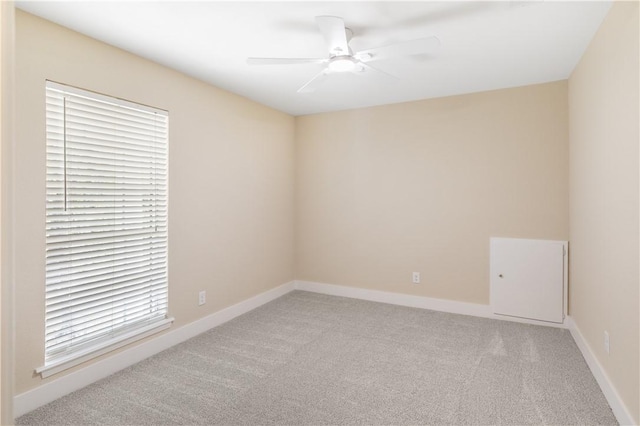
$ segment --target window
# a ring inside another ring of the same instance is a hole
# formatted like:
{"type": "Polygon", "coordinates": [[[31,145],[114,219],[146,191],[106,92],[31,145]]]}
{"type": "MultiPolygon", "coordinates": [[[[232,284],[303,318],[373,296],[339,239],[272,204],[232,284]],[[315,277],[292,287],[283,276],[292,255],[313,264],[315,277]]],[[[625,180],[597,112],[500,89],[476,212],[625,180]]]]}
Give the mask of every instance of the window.
{"type": "Polygon", "coordinates": [[[167,159],[168,113],[164,111],[51,82],[46,83],[46,287],[45,366],[38,370],[45,377],[65,368],[50,372],[52,368],[113,348],[115,344],[124,345],[132,339],[168,327],[171,319],[167,319],[168,288],[167,281],[167,159]]]}

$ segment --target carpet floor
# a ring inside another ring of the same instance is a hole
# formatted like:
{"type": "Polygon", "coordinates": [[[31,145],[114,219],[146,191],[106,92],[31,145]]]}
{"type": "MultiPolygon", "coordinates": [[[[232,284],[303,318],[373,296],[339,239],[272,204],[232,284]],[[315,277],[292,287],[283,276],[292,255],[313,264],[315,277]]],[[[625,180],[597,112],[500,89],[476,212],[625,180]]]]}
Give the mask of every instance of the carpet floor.
{"type": "Polygon", "coordinates": [[[561,329],[444,313],[298,291],[293,292],[179,345],[18,418],[17,425],[56,424],[96,425],[227,424],[275,424],[298,425],[389,424],[406,425],[429,424],[525,425],[530,424],[576,425],[617,424],[613,414],[569,332],[561,329]]]}

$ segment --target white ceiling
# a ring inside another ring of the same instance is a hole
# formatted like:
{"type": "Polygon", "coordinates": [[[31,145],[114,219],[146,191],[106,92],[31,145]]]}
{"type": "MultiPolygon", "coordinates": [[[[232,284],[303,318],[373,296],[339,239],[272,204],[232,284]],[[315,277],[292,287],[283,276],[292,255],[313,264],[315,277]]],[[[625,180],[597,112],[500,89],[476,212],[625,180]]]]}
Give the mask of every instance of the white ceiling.
{"type": "Polygon", "coordinates": [[[296,1],[283,2],[181,1],[16,1],[19,8],[261,103],[294,115],[356,108],[554,81],[568,78],[609,9],[611,1],[522,1],[358,2],[296,1]],[[328,57],[327,49],[313,19],[320,15],[341,16],[354,34],[349,46],[355,51],[396,42],[436,35],[442,44],[433,54],[374,62],[376,67],[398,77],[397,79],[375,74],[332,74],[316,92],[301,94],[296,90],[319,72],[324,65],[315,64],[252,66],[246,64],[246,57],[328,57]]]}

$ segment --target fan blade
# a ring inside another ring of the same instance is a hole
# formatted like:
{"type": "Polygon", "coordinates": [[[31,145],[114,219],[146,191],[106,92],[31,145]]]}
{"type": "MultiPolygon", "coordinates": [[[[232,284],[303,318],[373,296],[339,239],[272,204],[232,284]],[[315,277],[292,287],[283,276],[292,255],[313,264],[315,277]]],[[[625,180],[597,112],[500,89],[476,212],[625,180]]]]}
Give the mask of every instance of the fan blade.
{"type": "Polygon", "coordinates": [[[313,92],[324,82],[326,78],[328,73],[326,69],[316,75],[310,80],[297,90],[298,93],[309,93],[313,92]]]}
{"type": "Polygon", "coordinates": [[[324,38],[331,55],[341,56],[342,55],[349,55],[350,50],[349,49],[346,31],[343,19],[339,17],[331,16],[318,16],[315,18],[318,26],[324,38]]]}
{"type": "Polygon", "coordinates": [[[440,41],[436,36],[412,40],[360,51],[354,55],[357,59],[371,61],[396,57],[401,56],[415,55],[428,53],[436,48],[440,45],[440,41]],[[370,55],[370,59],[366,57],[370,55]]]}
{"type": "Polygon", "coordinates": [[[364,69],[368,71],[372,71],[376,73],[382,74],[386,76],[390,77],[394,79],[399,79],[397,76],[393,75],[381,70],[380,69],[367,64],[363,62],[359,62],[359,66],[360,64],[364,69]]]}
{"type": "Polygon", "coordinates": [[[327,59],[317,58],[257,58],[251,57],[246,60],[248,65],[280,65],[293,64],[316,63],[322,63],[327,61],[327,59]]]}

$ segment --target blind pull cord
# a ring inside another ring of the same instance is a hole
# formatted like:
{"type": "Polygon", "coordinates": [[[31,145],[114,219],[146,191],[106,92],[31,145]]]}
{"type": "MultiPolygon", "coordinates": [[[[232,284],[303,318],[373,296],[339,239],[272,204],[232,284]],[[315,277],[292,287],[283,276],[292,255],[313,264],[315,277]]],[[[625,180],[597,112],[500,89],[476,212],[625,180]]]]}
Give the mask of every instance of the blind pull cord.
{"type": "MultiPolygon", "coordinates": [[[[154,202],[153,211],[153,222],[154,232],[157,233],[158,232],[157,209],[157,170],[156,166],[157,156],[157,133],[158,126],[157,122],[158,116],[154,111],[153,117],[154,121],[153,132],[153,181],[154,189],[153,204],[154,202]]],[[[151,301],[151,305],[149,307],[149,312],[153,312],[155,305],[155,301],[154,292],[151,285],[149,288],[149,296],[151,301]]],[[[152,255],[149,258],[149,266],[152,262],[152,255]]]]}
{"type": "Polygon", "coordinates": [[[63,97],[63,184],[64,186],[63,191],[63,195],[64,211],[67,212],[67,136],[66,131],[67,133],[66,124],[66,97],[63,97]]]}

